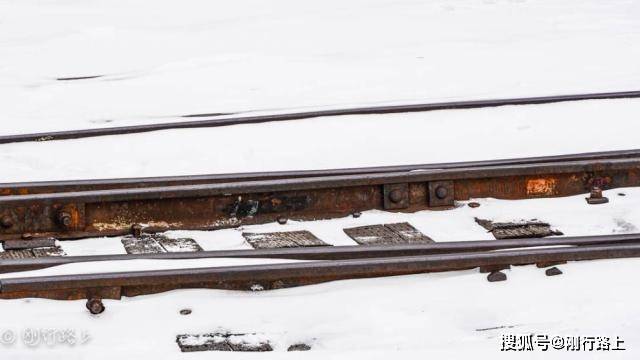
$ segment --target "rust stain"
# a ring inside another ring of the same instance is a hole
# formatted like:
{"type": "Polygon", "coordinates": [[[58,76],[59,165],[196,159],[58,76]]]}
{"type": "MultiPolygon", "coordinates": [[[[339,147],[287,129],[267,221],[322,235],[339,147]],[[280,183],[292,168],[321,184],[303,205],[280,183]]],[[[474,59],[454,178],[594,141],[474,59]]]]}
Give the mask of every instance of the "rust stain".
{"type": "Polygon", "coordinates": [[[536,196],[550,196],[555,194],[556,190],[557,182],[555,178],[542,178],[538,179],[531,179],[527,181],[527,195],[536,196]]]}

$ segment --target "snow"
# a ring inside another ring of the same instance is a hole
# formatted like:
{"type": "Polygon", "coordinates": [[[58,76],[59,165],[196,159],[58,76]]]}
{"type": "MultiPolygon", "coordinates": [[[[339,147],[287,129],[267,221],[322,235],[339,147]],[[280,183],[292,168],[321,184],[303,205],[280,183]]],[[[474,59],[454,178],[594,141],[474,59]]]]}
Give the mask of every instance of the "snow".
{"type": "Polygon", "coordinates": [[[33,143],[8,144],[0,146],[0,161],[3,165],[0,182],[179,175],[356,167],[450,162],[565,154],[638,148],[636,114],[640,113],[640,99],[618,99],[536,105],[418,113],[330,117],[293,121],[224,127],[160,131],[149,133],[33,143]]]}
{"type": "MultiPolygon", "coordinates": [[[[636,90],[640,79],[640,2],[629,0],[458,0],[378,0],[320,1],[270,0],[166,1],[118,0],[0,1],[0,135],[178,121],[187,113],[269,113],[354,106],[636,90]],[[93,79],[60,81],[56,78],[103,75],[93,79]]],[[[0,359],[126,359],[283,358],[406,359],[514,357],[500,351],[500,337],[503,333],[622,337],[628,351],[596,354],[556,352],[519,354],[528,358],[634,358],[640,339],[637,280],[638,259],[579,262],[559,266],[565,274],[549,278],[532,265],[512,268],[505,283],[489,283],[476,270],[350,281],[271,291],[183,290],[106,302],[106,313],[90,316],[82,301],[55,301],[39,299],[4,300],[0,302],[0,335],[32,329],[67,329],[89,333],[88,343],[28,347],[19,339],[14,345],[0,343],[0,359]],[[204,334],[218,331],[249,333],[270,341],[276,351],[267,354],[205,353],[181,354],[175,341],[178,334],[204,334]],[[314,348],[305,354],[285,354],[288,345],[308,343],[314,348]],[[178,314],[185,307],[194,310],[188,317],[178,314]]],[[[423,113],[338,117],[205,129],[175,130],[132,135],[0,146],[1,182],[78,179],[335,168],[496,159],[637,148],[639,100],[622,99],[423,113]]],[[[332,245],[354,245],[342,230],[347,227],[407,221],[436,241],[491,239],[491,235],[473,221],[474,217],[503,221],[539,219],[569,235],[633,233],[640,227],[640,188],[605,191],[611,203],[589,207],[582,196],[516,201],[473,199],[482,205],[474,210],[464,204],[451,211],[426,211],[410,214],[368,211],[359,218],[265,224],[211,232],[173,231],[170,236],[195,238],[205,250],[249,249],[240,232],[308,230],[332,245]]],[[[212,259],[174,262],[155,260],[74,264],[7,276],[284,262],[272,259],[212,259]]],[[[125,253],[118,237],[61,242],[68,255],[114,254],[125,253]]]]}
{"type": "Polygon", "coordinates": [[[629,0],[539,0],[466,0],[454,1],[328,0],[303,3],[295,0],[227,0],[217,1],[195,0],[185,3],[166,0],[154,1],[153,6],[142,0],[47,1],[27,0],[17,2],[5,0],[0,3],[0,86],[2,134],[112,126],[172,121],[184,114],[347,106],[365,104],[546,95],[586,92],[634,90],[640,79],[640,25],[640,3],[629,0]],[[55,78],[105,75],[101,78],[59,82],[55,78]]]}
{"type": "MultiPolygon", "coordinates": [[[[402,222],[407,222],[426,235],[438,242],[480,240],[493,240],[493,235],[475,222],[475,217],[500,222],[510,222],[536,219],[550,224],[552,228],[562,231],[565,236],[577,236],[637,233],[640,226],[640,188],[623,188],[602,192],[610,199],[609,203],[595,206],[587,204],[582,194],[570,197],[522,200],[475,199],[457,203],[456,209],[444,211],[421,211],[413,213],[398,213],[375,210],[362,212],[359,218],[347,217],[327,220],[309,221],[289,221],[285,224],[272,223],[211,231],[168,231],[164,235],[174,238],[193,238],[205,250],[229,250],[252,249],[242,236],[242,232],[259,233],[308,230],[326,243],[336,246],[349,246],[358,245],[342,230],[351,227],[402,222]],[[472,201],[480,203],[480,207],[472,208],[465,204],[472,201]]],[[[106,272],[135,271],[151,269],[200,268],[206,267],[279,263],[291,262],[283,259],[235,259],[174,260],[143,259],[139,260],[92,262],[69,264],[47,269],[16,273],[0,274],[0,278],[106,272]]],[[[125,254],[119,237],[108,238],[95,238],[58,242],[66,254],[72,256],[103,254],[125,254]]]]}
{"type": "MultiPolygon", "coordinates": [[[[515,267],[508,272],[509,279],[502,283],[488,283],[484,275],[474,271],[465,271],[374,279],[342,281],[298,288],[261,292],[237,292],[213,290],[184,290],[117,301],[105,300],[107,311],[95,317],[87,312],[82,301],[59,302],[37,299],[3,301],[0,311],[3,329],[21,330],[27,328],[67,328],[88,331],[90,342],[72,348],[63,345],[30,349],[20,343],[0,349],[10,359],[34,359],[61,356],[72,359],[94,358],[98,359],[129,358],[163,359],[254,358],[259,355],[216,352],[181,354],[174,340],[178,334],[201,334],[224,330],[235,332],[256,332],[269,339],[274,347],[274,353],[260,354],[260,358],[283,358],[288,345],[300,342],[310,342],[314,349],[298,356],[315,359],[367,359],[393,355],[402,358],[423,359],[426,355],[444,358],[501,357],[501,333],[600,336],[620,336],[629,350],[615,354],[601,353],[599,358],[631,358],[640,341],[638,323],[632,320],[640,316],[635,275],[640,259],[573,263],[561,266],[564,275],[546,278],[543,271],[532,266],[515,267]],[[194,310],[190,316],[178,315],[184,307],[194,310]],[[514,327],[480,331],[476,330],[503,326],[514,327]]],[[[519,355],[566,359],[570,355],[565,351],[538,353],[519,355]]],[[[572,355],[591,358],[595,355],[581,352],[572,355]]]]}

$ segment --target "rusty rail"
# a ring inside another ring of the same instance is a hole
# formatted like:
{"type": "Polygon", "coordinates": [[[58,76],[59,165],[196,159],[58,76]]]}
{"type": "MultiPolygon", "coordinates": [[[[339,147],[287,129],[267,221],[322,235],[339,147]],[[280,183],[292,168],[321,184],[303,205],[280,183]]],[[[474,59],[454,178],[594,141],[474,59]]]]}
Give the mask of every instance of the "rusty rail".
{"type": "Polygon", "coordinates": [[[349,175],[401,172],[424,170],[465,168],[493,166],[521,165],[543,163],[633,158],[640,158],[640,149],[632,149],[628,150],[621,150],[523,158],[516,158],[476,161],[424,164],[338,169],[284,171],[272,172],[236,173],[180,176],[174,176],[135,178],[100,179],[7,183],[0,183],[0,196],[103,190],[116,189],[173,186],[181,185],[223,183],[228,182],[251,181],[349,175]]]}
{"type": "Polygon", "coordinates": [[[184,288],[214,288],[248,290],[253,289],[272,289],[304,285],[336,280],[413,274],[468,269],[479,267],[518,265],[572,261],[640,257],[640,244],[624,244],[620,245],[601,245],[578,247],[444,254],[366,259],[357,259],[277,264],[149,271],[102,273],[36,277],[6,278],[0,280],[0,298],[40,297],[62,299],[80,299],[109,298],[118,299],[122,296],[134,296],[184,288]]]}
{"type": "Polygon", "coordinates": [[[544,104],[561,102],[603,99],[640,98],[640,91],[624,91],[622,92],[614,92],[532,97],[484,100],[459,101],[402,105],[379,106],[339,109],[312,111],[280,114],[245,116],[222,116],[218,113],[210,114],[195,114],[182,116],[185,118],[214,117],[213,119],[118,127],[76,130],[0,136],[0,144],[21,142],[58,140],[138,133],[172,129],[215,127],[232,125],[295,120],[332,116],[379,114],[417,112],[440,110],[465,109],[514,105],[523,105],[544,104]]]}
{"type": "Polygon", "coordinates": [[[18,259],[0,259],[0,273],[34,270],[67,264],[88,262],[151,259],[160,260],[224,258],[260,258],[302,260],[337,260],[409,256],[488,251],[535,247],[574,246],[627,244],[640,243],[640,234],[624,234],[622,235],[594,236],[492,240],[456,241],[427,244],[378,245],[374,246],[342,246],[260,249],[162,253],[140,254],[123,254],[79,256],[45,257],[18,259]]]}
{"type": "Polygon", "coordinates": [[[148,231],[162,231],[170,229],[195,229],[208,230],[270,222],[282,217],[305,220],[339,217],[364,210],[379,209],[398,211],[415,211],[434,208],[446,208],[454,206],[456,200],[489,197],[508,199],[518,199],[574,195],[589,192],[592,187],[608,188],[640,186],[640,158],[622,158],[457,168],[279,179],[139,188],[133,188],[42,194],[0,196],[0,240],[49,236],[61,238],[74,238],[105,235],[121,235],[129,233],[133,225],[144,224],[148,231]]]}

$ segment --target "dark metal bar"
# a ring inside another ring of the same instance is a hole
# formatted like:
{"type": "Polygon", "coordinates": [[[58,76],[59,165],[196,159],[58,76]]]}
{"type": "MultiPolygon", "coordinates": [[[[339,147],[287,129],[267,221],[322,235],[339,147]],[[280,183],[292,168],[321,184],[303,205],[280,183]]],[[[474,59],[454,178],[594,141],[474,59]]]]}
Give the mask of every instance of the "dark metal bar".
{"type": "Polygon", "coordinates": [[[447,254],[367,259],[361,259],[258,265],[166,270],[104,273],[0,279],[0,297],[8,298],[25,294],[39,294],[46,297],[47,293],[63,290],[81,291],[86,289],[121,288],[120,294],[130,296],[187,287],[226,288],[248,289],[257,285],[265,289],[294,286],[343,279],[376,277],[459,270],[484,266],[517,265],[570,261],[640,257],[640,244],[628,244],[624,245],[602,245],[579,247],[447,254]]]}
{"type": "MultiPolygon", "coordinates": [[[[380,114],[396,113],[419,112],[439,110],[464,109],[513,105],[526,105],[556,103],[560,102],[605,99],[635,98],[640,97],[640,91],[625,91],[623,92],[613,92],[518,98],[446,102],[403,105],[379,106],[313,111],[282,114],[247,116],[238,116],[218,117],[214,119],[119,127],[64,131],[0,136],[0,144],[34,141],[45,141],[82,138],[100,136],[128,134],[173,129],[212,127],[280,121],[296,120],[329,116],[380,114]]],[[[208,117],[216,114],[194,114],[183,116],[188,118],[201,117],[208,117]]]]}
{"type": "Polygon", "coordinates": [[[537,163],[529,165],[490,166],[474,168],[433,169],[413,171],[333,176],[236,182],[141,188],[133,188],[46,194],[0,196],[0,206],[58,202],[109,202],[156,199],[190,198],[223,195],[260,193],[271,192],[339,188],[409,182],[424,182],[438,180],[477,179],[481,178],[556,174],[576,172],[609,171],[633,169],[640,169],[640,158],[596,161],[571,161],[560,163],[537,163]]]}
{"type": "Polygon", "coordinates": [[[390,257],[426,255],[449,253],[488,251],[531,247],[574,246],[624,244],[640,242],[640,234],[626,234],[620,235],[519,239],[443,242],[431,244],[416,244],[377,246],[343,246],[271,249],[211,251],[144,254],[127,254],[30,258],[24,259],[0,259],[0,273],[33,270],[73,263],[101,261],[114,261],[148,259],[166,260],[173,259],[235,258],[272,258],[298,260],[335,260],[390,257]]]}
{"type": "Polygon", "coordinates": [[[391,166],[356,168],[292,171],[240,173],[201,175],[133,178],[56,181],[9,183],[0,183],[0,196],[50,193],[87,191],[129,188],[158,187],[197,184],[207,184],[229,182],[289,179],[312,177],[334,176],[402,172],[425,170],[467,168],[494,166],[521,165],[541,163],[633,158],[640,158],[640,149],[632,149],[630,150],[623,150],[522,158],[444,163],[391,166]]]}
{"type": "Polygon", "coordinates": [[[453,207],[455,200],[489,197],[505,199],[518,199],[574,195],[589,192],[593,186],[608,189],[619,187],[640,186],[640,158],[607,159],[443,169],[433,169],[399,172],[376,173],[203,184],[42,194],[0,196],[0,240],[39,237],[75,238],[101,235],[108,236],[128,234],[134,224],[145,224],[146,231],[161,231],[173,229],[211,230],[248,224],[257,224],[274,221],[280,217],[303,220],[310,220],[340,217],[359,211],[378,209],[410,212],[432,208],[453,207]],[[392,191],[397,195],[394,200],[390,199],[392,191]],[[441,190],[439,195],[434,192],[437,187],[441,190]]]}

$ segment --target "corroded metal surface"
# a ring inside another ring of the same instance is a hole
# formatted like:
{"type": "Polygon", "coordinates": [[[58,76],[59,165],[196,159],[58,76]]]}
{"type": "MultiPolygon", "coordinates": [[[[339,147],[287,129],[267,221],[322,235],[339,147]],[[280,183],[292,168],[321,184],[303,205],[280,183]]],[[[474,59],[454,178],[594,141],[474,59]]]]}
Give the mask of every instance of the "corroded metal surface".
{"type": "Polygon", "coordinates": [[[408,223],[393,223],[395,224],[371,225],[344,229],[344,232],[356,242],[361,245],[403,244],[416,243],[433,243],[433,240],[416,229],[408,223]]]}
{"type": "Polygon", "coordinates": [[[182,352],[215,351],[257,352],[262,352],[273,351],[271,344],[267,341],[259,340],[255,340],[256,334],[233,333],[225,332],[216,332],[218,333],[198,334],[197,335],[187,334],[177,335],[176,340],[179,347],[182,352]]]}
{"type": "Polygon", "coordinates": [[[476,223],[477,223],[493,234],[496,239],[510,239],[531,238],[563,235],[563,233],[557,230],[551,228],[550,224],[536,220],[515,222],[494,222],[477,218],[475,218],[476,223]]]}
{"type": "Polygon", "coordinates": [[[258,249],[291,248],[302,247],[330,246],[328,244],[318,238],[309,231],[291,231],[287,232],[259,233],[243,233],[242,235],[253,248],[258,249]]]}
{"type": "Polygon", "coordinates": [[[159,234],[143,234],[139,237],[127,236],[121,239],[121,241],[125,249],[128,254],[149,254],[169,252],[191,252],[202,251],[202,249],[198,243],[193,239],[187,238],[172,238],[159,234]]]}
{"type": "MultiPolygon", "coordinates": [[[[11,218],[10,225],[0,228],[0,239],[53,236],[59,238],[74,238],[98,235],[127,235],[136,224],[145,224],[147,232],[181,229],[217,229],[270,222],[280,219],[311,220],[340,217],[370,209],[385,209],[385,202],[393,202],[392,196],[403,206],[393,211],[417,211],[431,208],[430,193],[438,191],[432,184],[452,183],[455,200],[485,197],[516,199],[574,195],[588,192],[596,182],[606,189],[640,185],[640,157],[609,160],[576,161],[415,171],[298,178],[142,188],[121,189],[45,194],[0,196],[0,217],[11,218]],[[389,185],[406,184],[392,189],[400,192],[384,191],[389,185]]],[[[439,192],[446,198],[451,192],[439,192]]]]}

